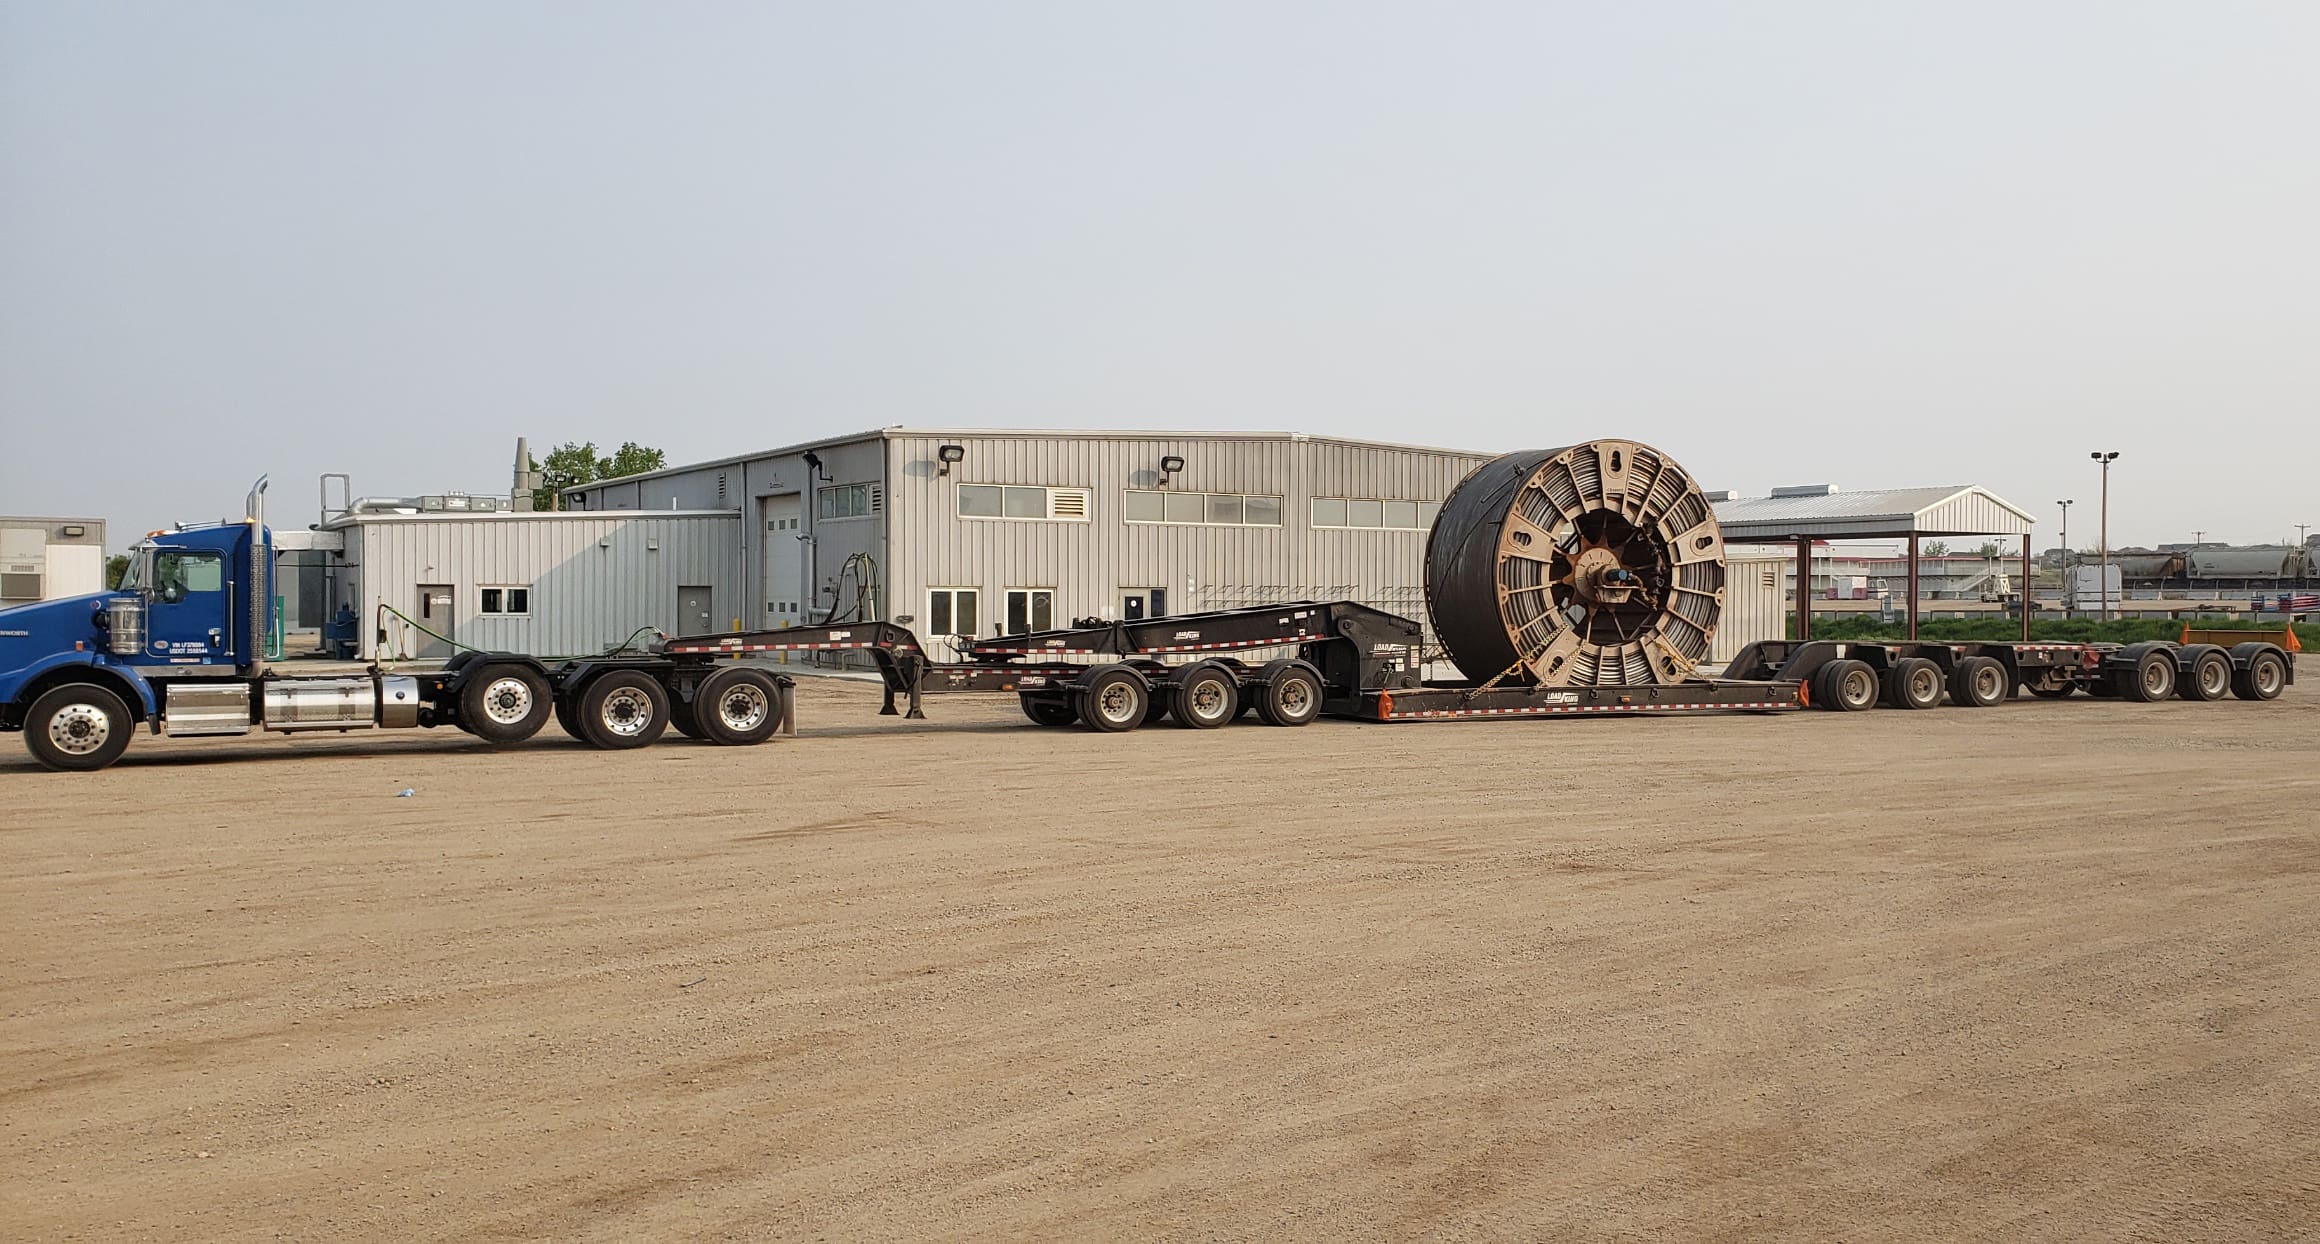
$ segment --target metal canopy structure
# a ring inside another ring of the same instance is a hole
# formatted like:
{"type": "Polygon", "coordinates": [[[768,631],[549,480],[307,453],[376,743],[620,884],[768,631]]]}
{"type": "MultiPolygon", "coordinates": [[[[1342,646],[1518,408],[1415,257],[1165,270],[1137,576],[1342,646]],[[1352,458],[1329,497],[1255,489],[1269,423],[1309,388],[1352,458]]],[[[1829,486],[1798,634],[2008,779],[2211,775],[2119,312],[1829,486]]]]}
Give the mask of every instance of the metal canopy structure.
{"type": "Polygon", "coordinates": [[[1776,490],[1772,497],[1719,499],[1714,507],[1726,544],[1795,544],[1798,559],[1797,580],[1798,638],[1811,638],[1811,545],[1818,540],[1904,539],[1907,543],[1908,598],[1906,604],[1908,638],[1918,638],[1919,542],[1926,537],[2013,536],[2022,538],[2022,636],[2029,639],[2032,515],[1981,486],[1947,486],[1843,492],[1832,487],[1776,490]]]}

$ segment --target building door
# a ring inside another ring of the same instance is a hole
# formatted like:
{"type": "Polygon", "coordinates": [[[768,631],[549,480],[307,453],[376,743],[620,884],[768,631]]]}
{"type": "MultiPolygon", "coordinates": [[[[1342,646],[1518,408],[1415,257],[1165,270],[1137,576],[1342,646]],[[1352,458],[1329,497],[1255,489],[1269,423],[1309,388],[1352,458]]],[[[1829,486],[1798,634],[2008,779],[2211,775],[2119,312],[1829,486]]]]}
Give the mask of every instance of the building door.
{"type": "Polygon", "coordinates": [[[1004,634],[1015,635],[1053,629],[1053,589],[1027,589],[1009,589],[1006,593],[1004,634]]]}
{"type": "Polygon", "coordinates": [[[715,633],[721,630],[714,616],[711,587],[705,586],[680,586],[678,590],[677,633],[683,635],[702,635],[715,633]]]}
{"type": "Polygon", "coordinates": [[[422,584],[417,586],[418,620],[424,631],[417,636],[418,642],[413,653],[416,658],[447,659],[455,652],[454,600],[454,586],[443,584],[422,584]]]}
{"type": "Polygon", "coordinates": [[[1159,618],[1167,615],[1165,588],[1131,588],[1123,590],[1123,603],[1122,616],[1125,621],[1140,621],[1149,618],[1159,618]]]}
{"type": "Polygon", "coordinates": [[[761,504],[764,543],[763,574],[765,601],[765,627],[774,628],[801,625],[804,619],[804,547],[799,493],[765,497],[761,504]]]}

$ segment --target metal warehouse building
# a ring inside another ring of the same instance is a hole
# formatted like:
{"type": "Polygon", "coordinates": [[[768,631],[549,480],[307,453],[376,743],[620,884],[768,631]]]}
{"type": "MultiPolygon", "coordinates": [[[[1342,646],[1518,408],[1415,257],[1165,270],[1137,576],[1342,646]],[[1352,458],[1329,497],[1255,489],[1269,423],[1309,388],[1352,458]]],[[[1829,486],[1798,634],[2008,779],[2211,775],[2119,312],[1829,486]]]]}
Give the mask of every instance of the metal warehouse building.
{"type": "Polygon", "coordinates": [[[1296,434],[1180,434],[1137,432],[939,430],[890,428],[590,484],[567,492],[567,504],[598,517],[621,511],[740,511],[744,519],[728,572],[713,579],[740,584],[746,608],[718,608],[720,626],[751,628],[879,616],[912,627],[925,636],[988,635],[1064,625],[1077,617],[1134,618],[1300,599],[1349,599],[1423,618],[1423,548],[1440,501],[1485,454],[1296,434]]]}

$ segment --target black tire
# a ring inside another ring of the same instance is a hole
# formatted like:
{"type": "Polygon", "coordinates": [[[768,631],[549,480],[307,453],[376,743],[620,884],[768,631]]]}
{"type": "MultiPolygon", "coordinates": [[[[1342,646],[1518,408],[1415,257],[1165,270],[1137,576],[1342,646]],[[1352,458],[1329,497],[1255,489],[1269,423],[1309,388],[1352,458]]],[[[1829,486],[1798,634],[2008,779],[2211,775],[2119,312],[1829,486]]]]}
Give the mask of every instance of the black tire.
{"type": "Polygon", "coordinates": [[[1250,699],[1255,702],[1256,710],[1267,725],[1287,727],[1303,726],[1318,718],[1322,710],[1325,692],[1320,679],[1310,667],[1293,661],[1283,660],[1270,663],[1260,673],[1260,684],[1250,699]]]}
{"type": "Polygon", "coordinates": [[[47,690],[34,700],[23,722],[23,735],[29,751],[41,765],[57,771],[94,771],[108,766],[124,754],[137,724],[121,697],[105,687],[89,683],[68,683],[47,690]]]}
{"type": "Polygon", "coordinates": [[[1025,694],[1019,697],[1024,712],[1029,719],[1042,726],[1061,728],[1076,723],[1077,715],[1068,698],[1060,699],[1025,694]]]}
{"type": "Polygon", "coordinates": [[[1950,671],[1947,685],[1951,702],[1960,707],[1984,708],[1993,707],[2006,701],[2011,691],[2010,679],[2003,664],[1996,659],[1984,656],[1968,656],[1959,660],[1950,671]]]}
{"type": "Polygon", "coordinates": [[[771,675],[755,669],[731,667],[712,672],[700,685],[690,709],[701,738],[718,746],[743,746],[759,744],[773,736],[781,722],[781,688],[771,675]]]}
{"type": "Polygon", "coordinates": [[[1230,723],[1239,713],[1239,691],[1236,679],[1231,672],[1217,665],[1203,664],[1190,667],[1175,680],[1169,697],[1171,719],[1179,726],[1191,729],[1215,729],[1230,723]]]}
{"type": "Polygon", "coordinates": [[[696,687],[695,700],[689,701],[678,695],[671,696],[669,706],[670,725],[686,737],[707,742],[707,737],[700,723],[698,698],[700,691],[696,687]]]}
{"type": "Polygon", "coordinates": [[[2156,702],[2174,697],[2178,678],[2177,660],[2174,651],[2162,646],[2153,646],[2138,652],[2129,668],[2118,671],[2115,681],[2123,698],[2139,702],[2156,702]]]}
{"type": "Polygon", "coordinates": [[[1876,671],[1865,662],[1847,658],[1833,661],[1822,667],[1816,677],[1816,704],[1826,710],[1844,712],[1862,711],[1874,707],[1878,702],[1880,687],[1876,671]]]}
{"type": "Polygon", "coordinates": [[[460,727],[491,744],[510,744],[531,738],[547,723],[553,713],[553,698],[548,680],[531,667],[501,662],[486,664],[467,672],[459,695],[460,727]]]}
{"type": "Polygon", "coordinates": [[[2263,650],[2249,657],[2246,667],[2236,672],[2233,681],[2233,694],[2244,700],[2266,701],[2278,698],[2287,684],[2288,668],[2285,657],[2278,650],[2263,650]]]}
{"type": "Polygon", "coordinates": [[[2097,698],[2116,698],[2119,694],[2117,681],[2107,672],[2102,672],[2095,675],[2085,686],[2088,695],[2097,698]]]}
{"type": "Polygon", "coordinates": [[[2210,647],[2196,651],[2178,672],[2177,695],[2184,700],[2209,702],[2220,700],[2231,694],[2234,671],[2229,657],[2222,649],[2210,647]]]}
{"type": "Polygon", "coordinates": [[[612,750],[644,747],[659,739],[669,725],[668,696],[657,680],[633,670],[614,670],[592,679],[577,698],[576,714],[584,739],[594,747],[612,750]]]}
{"type": "Polygon", "coordinates": [[[555,719],[564,733],[574,741],[585,743],[586,739],[579,725],[578,710],[572,696],[565,694],[558,694],[554,700],[553,707],[555,719]]]}
{"type": "Polygon", "coordinates": [[[1150,707],[1151,691],[1143,677],[1130,668],[1116,665],[1097,669],[1084,677],[1073,689],[1072,702],[1079,724],[1094,732],[1113,733],[1130,731],[1143,725],[1150,707]]]}
{"type": "Polygon", "coordinates": [[[1885,703],[1891,708],[1919,710],[1937,707],[1941,702],[1944,691],[1944,675],[1938,664],[1925,658],[1905,657],[1896,661],[1884,675],[1885,703]]]}

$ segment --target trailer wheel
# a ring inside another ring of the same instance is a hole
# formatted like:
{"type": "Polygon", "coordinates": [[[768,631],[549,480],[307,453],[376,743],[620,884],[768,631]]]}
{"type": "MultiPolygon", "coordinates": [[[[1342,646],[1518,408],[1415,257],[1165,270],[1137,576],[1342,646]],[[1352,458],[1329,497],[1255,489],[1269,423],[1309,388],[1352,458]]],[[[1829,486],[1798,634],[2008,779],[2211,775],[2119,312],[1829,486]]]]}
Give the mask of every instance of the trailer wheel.
{"type": "Polygon", "coordinates": [[[1132,730],[1143,724],[1150,705],[1151,695],[1148,683],[1132,669],[1114,666],[1099,670],[1088,676],[1073,691],[1073,707],[1080,723],[1094,732],[1115,733],[1132,730]]]}
{"type": "Polygon", "coordinates": [[[1844,658],[1827,663],[1816,676],[1815,704],[1831,711],[1849,712],[1866,710],[1876,705],[1880,690],[1877,672],[1866,663],[1858,660],[1844,658]]]}
{"type": "Polygon", "coordinates": [[[533,736],[546,724],[553,710],[552,691],[546,679],[528,666],[497,662],[468,672],[459,696],[460,725],[470,733],[493,744],[517,743],[533,736]]]}
{"type": "Polygon", "coordinates": [[[1904,709],[1930,709],[1940,704],[1944,689],[1944,675],[1937,663],[1924,658],[1906,657],[1896,660],[1884,676],[1885,702],[1889,707],[1904,709]]]}
{"type": "Polygon", "coordinates": [[[1268,665],[1260,674],[1260,683],[1256,693],[1251,697],[1262,720],[1272,726],[1302,726],[1316,719],[1320,714],[1324,697],[1321,682],[1309,667],[1283,659],[1268,665]]]}
{"type": "Polygon", "coordinates": [[[1052,727],[1068,727],[1077,720],[1077,715],[1068,699],[1061,700],[1053,698],[1023,694],[1020,699],[1023,710],[1028,718],[1041,726],[1052,727]]]}
{"type": "Polygon", "coordinates": [[[559,726],[567,736],[576,741],[586,742],[586,737],[581,728],[577,706],[572,695],[559,693],[555,697],[553,703],[554,716],[559,726]]]}
{"type": "MultiPolygon", "coordinates": [[[[689,713],[700,733],[696,736],[719,746],[756,745],[771,737],[779,725],[779,689],[772,677],[756,669],[728,668],[714,672],[700,684],[689,713]]],[[[671,704],[671,719],[682,721],[671,704]]]]}
{"type": "Polygon", "coordinates": [[[1200,665],[1192,668],[1176,681],[1170,703],[1171,718],[1180,726],[1192,729],[1213,729],[1226,725],[1236,717],[1239,709],[1237,680],[1226,669],[1213,665],[1200,665]]]}
{"type": "Polygon", "coordinates": [[[2126,698],[2141,702],[2155,702],[2175,696],[2178,670],[2174,652],[2164,647],[2151,647],[2138,654],[2130,669],[2123,671],[2115,681],[2126,698]]]}
{"type": "Polygon", "coordinates": [[[2236,673],[2233,680],[2233,692],[2239,698],[2247,700],[2272,700],[2281,695],[2287,681],[2287,665],[2284,657],[2277,650],[2263,650],[2249,658],[2246,668],[2236,673]]]}
{"type": "Polygon", "coordinates": [[[2233,677],[2232,663],[2227,654],[2216,648],[2206,648],[2197,652],[2188,663],[2188,670],[2179,671],[2177,694],[2181,699],[2210,702],[2220,700],[2230,694],[2233,677]]]}
{"type": "Polygon", "coordinates": [[[1959,660],[1949,674],[1948,689],[1952,703],[1961,707],[1986,708],[1995,706],[2007,700],[2010,689],[2009,678],[2004,666],[1996,659],[1984,656],[1969,656],[1959,660]]]}
{"type": "Polygon", "coordinates": [[[28,750],[41,765],[54,770],[87,771],[102,769],[117,760],[128,747],[136,725],[120,696],[104,687],[86,683],[69,683],[49,689],[34,700],[22,724],[28,750]]]}
{"type": "Polygon", "coordinates": [[[578,698],[577,714],[584,739],[594,746],[605,749],[625,749],[643,747],[657,740],[669,725],[668,696],[657,680],[634,670],[614,670],[592,679],[578,698]]]}

